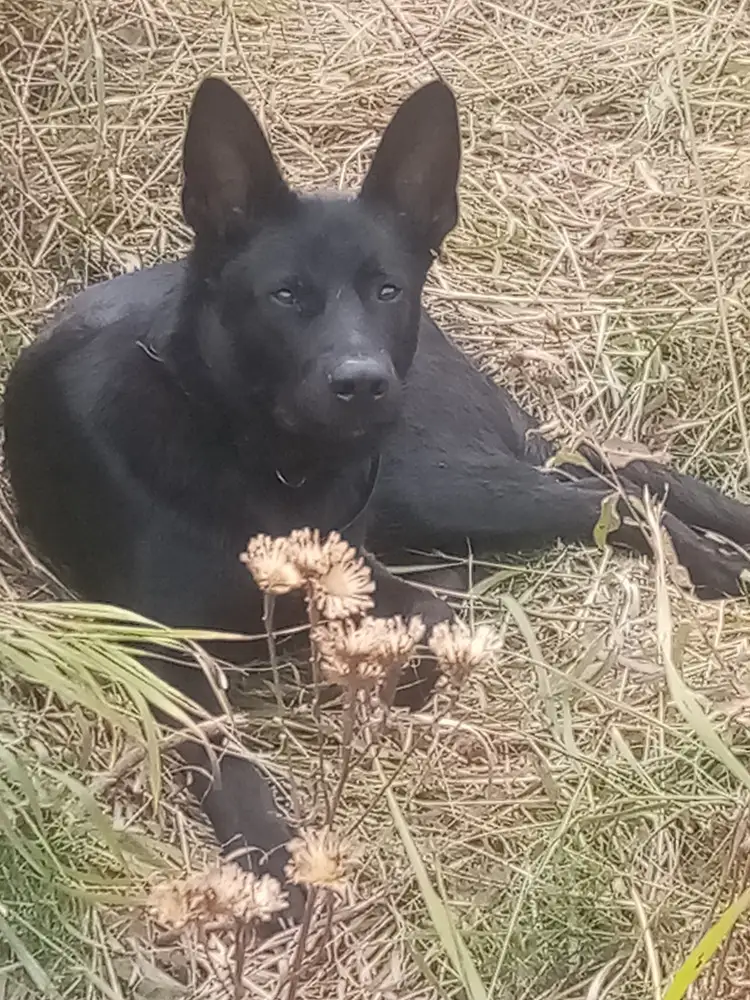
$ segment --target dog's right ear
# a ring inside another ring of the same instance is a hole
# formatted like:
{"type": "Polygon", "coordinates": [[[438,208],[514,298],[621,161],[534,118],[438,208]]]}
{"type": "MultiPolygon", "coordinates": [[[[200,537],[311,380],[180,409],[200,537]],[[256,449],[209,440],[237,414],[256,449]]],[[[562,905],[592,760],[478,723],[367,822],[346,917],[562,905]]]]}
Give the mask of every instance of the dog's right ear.
{"type": "Polygon", "coordinates": [[[221,79],[208,77],[199,86],[191,106],[183,151],[184,182],[182,196],[184,218],[199,239],[222,241],[244,233],[254,221],[280,210],[285,202],[293,197],[281,175],[267,141],[254,114],[236,91],[221,79]]]}

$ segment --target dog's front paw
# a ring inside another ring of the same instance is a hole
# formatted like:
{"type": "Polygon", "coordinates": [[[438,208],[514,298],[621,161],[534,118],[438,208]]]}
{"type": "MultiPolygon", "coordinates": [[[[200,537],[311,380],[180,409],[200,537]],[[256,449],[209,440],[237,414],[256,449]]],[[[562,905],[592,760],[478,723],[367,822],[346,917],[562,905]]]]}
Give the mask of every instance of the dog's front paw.
{"type": "MultiPolygon", "coordinates": [[[[289,881],[287,877],[287,867],[291,859],[286,846],[294,837],[295,832],[279,818],[276,823],[276,829],[273,839],[284,842],[264,855],[260,855],[256,850],[233,852],[230,845],[225,846],[223,853],[247,871],[251,871],[258,876],[269,875],[278,881],[287,899],[287,907],[278,914],[278,918],[267,925],[267,932],[273,932],[282,926],[301,922],[304,912],[307,896],[303,887],[289,881]]],[[[251,832],[246,833],[244,839],[257,841],[259,839],[257,827],[251,832]]]]}
{"type": "Polygon", "coordinates": [[[279,914],[279,921],[268,925],[268,930],[276,929],[280,923],[296,923],[302,919],[306,898],[304,890],[288,881],[286,871],[290,858],[287,846],[296,834],[280,813],[271,786],[255,764],[245,757],[227,753],[220,757],[218,774],[212,774],[212,763],[200,744],[190,743],[180,752],[192,770],[191,789],[198,799],[213,828],[224,858],[259,876],[270,875],[278,881],[288,900],[288,908],[279,914]]]}
{"type": "Polygon", "coordinates": [[[679,566],[670,566],[678,584],[693,587],[696,595],[703,600],[714,600],[748,595],[750,591],[750,554],[713,536],[700,534],[666,511],[663,515],[663,523],[669,533],[679,566]]]}
{"type": "Polygon", "coordinates": [[[696,594],[700,599],[708,601],[747,596],[750,592],[750,557],[742,552],[724,550],[716,543],[701,539],[701,547],[695,558],[690,555],[683,563],[696,594]]]}

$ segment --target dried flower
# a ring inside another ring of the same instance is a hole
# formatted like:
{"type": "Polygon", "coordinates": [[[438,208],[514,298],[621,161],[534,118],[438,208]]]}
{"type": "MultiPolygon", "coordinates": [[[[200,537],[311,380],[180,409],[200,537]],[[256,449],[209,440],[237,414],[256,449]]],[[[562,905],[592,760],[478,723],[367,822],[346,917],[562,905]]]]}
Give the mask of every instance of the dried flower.
{"type": "Polygon", "coordinates": [[[351,843],[345,838],[328,828],[317,830],[305,830],[287,845],[291,859],[286,868],[286,875],[291,883],[324,888],[340,894],[344,892],[347,880],[356,860],[356,854],[351,843]]]}
{"type": "Polygon", "coordinates": [[[318,529],[302,528],[291,532],[288,538],[289,551],[296,567],[306,581],[317,578],[329,571],[332,566],[344,561],[347,557],[356,556],[356,550],[335,531],[329,533],[323,540],[318,529]]]}
{"type": "Polygon", "coordinates": [[[287,906],[287,898],[278,881],[269,875],[255,876],[232,862],[206,871],[159,884],[152,889],[148,902],[148,909],[155,920],[163,926],[179,930],[190,924],[205,924],[228,926],[239,922],[247,924],[270,921],[287,906]]]}
{"type": "Polygon", "coordinates": [[[308,585],[310,600],[322,617],[329,620],[347,618],[363,614],[373,607],[372,595],[375,589],[371,571],[363,557],[335,531],[322,538],[318,529],[303,528],[293,531],[286,538],[272,538],[266,535],[258,535],[249,542],[246,552],[240,556],[260,588],[270,594],[281,595],[308,585]]]}
{"type": "Polygon", "coordinates": [[[171,880],[167,882],[160,883],[151,889],[148,899],[147,908],[153,919],[162,926],[178,930],[194,920],[195,916],[192,900],[186,891],[184,880],[171,880]]]}
{"type": "Polygon", "coordinates": [[[412,658],[425,630],[420,618],[414,617],[407,623],[399,617],[386,619],[367,616],[357,623],[351,621],[327,623],[313,630],[313,639],[320,657],[322,676],[329,682],[347,688],[372,689],[385,682],[392,671],[402,669],[412,658]]]}
{"type": "Polygon", "coordinates": [[[373,607],[372,594],[375,588],[371,571],[362,556],[335,531],[330,533],[322,540],[318,530],[306,528],[292,532],[289,538],[289,550],[296,567],[309,586],[312,604],[324,618],[331,620],[361,615],[373,607]]]}
{"type": "Polygon", "coordinates": [[[249,542],[246,551],[240,555],[240,559],[246,566],[260,589],[272,595],[282,595],[298,589],[303,585],[304,579],[295,563],[290,557],[290,546],[287,538],[272,538],[267,535],[261,534],[252,538],[249,542]]]}
{"type": "Polygon", "coordinates": [[[430,649],[436,658],[441,669],[451,683],[457,687],[461,686],[473,670],[491,657],[497,647],[498,639],[496,632],[489,626],[481,625],[472,631],[464,622],[456,621],[438,623],[433,629],[428,642],[430,649]]]}
{"type": "Polygon", "coordinates": [[[329,569],[316,578],[310,580],[311,601],[324,619],[331,620],[347,618],[363,614],[370,610],[374,604],[372,596],[375,588],[370,568],[354,549],[350,549],[342,560],[331,565],[329,569]]]}
{"type": "Polygon", "coordinates": [[[270,922],[277,914],[281,913],[287,908],[288,902],[287,894],[283,890],[278,880],[270,875],[266,874],[255,878],[252,895],[252,909],[249,899],[245,907],[245,920],[254,920],[262,922],[270,922]]]}

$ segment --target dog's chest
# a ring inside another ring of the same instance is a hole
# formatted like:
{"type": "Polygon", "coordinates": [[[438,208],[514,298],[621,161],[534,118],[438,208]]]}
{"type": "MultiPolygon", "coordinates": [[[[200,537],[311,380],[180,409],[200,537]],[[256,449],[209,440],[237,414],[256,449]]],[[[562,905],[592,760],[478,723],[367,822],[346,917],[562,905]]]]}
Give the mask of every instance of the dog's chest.
{"type": "Polygon", "coordinates": [[[293,530],[305,527],[317,529],[323,534],[337,530],[353,544],[359,545],[364,542],[365,524],[369,501],[374,486],[375,470],[368,464],[354,470],[343,469],[296,480],[287,477],[279,468],[273,467],[260,471],[232,463],[214,470],[207,507],[201,513],[209,518],[214,529],[226,538],[229,544],[244,546],[252,535],[263,533],[276,537],[289,534],[293,530]]]}

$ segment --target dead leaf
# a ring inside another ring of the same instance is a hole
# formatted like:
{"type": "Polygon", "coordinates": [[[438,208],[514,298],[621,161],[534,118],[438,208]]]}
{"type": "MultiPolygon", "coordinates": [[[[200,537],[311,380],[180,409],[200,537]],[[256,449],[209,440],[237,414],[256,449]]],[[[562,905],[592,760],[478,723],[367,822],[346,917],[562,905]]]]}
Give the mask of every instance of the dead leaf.
{"type": "Polygon", "coordinates": [[[693,590],[693,584],[688,571],[679,561],[673,542],[666,529],[662,529],[662,541],[666,568],[669,576],[672,582],[681,589],[686,590],[693,590]]]}
{"type": "Polygon", "coordinates": [[[750,76],[750,58],[743,58],[731,57],[726,60],[722,69],[723,75],[734,75],[741,79],[750,76]]]}
{"type": "Polygon", "coordinates": [[[644,445],[637,442],[629,441],[615,437],[611,438],[599,445],[601,451],[614,470],[623,468],[633,461],[652,461],[666,466],[671,460],[670,454],[665,450],[652,452],[644,445]]]}
{"type": "Polygon", "coordinates": [[[574,465],[585,469],[593,473],[593,469],[588,461],[576,451],[564,449],[560,449],[547,460],[545,467],[550,469],[554,469],[566,465],[574,465]]]}
{"type": "Polygon", "coordinates": [[[654,661],[639,657],[626,656],[621,654],[618,659],[618,665],[622,667],[642,675],[661,678],[664,673],[663,667],[654,661]]]}
{"type": "Polygon", "coordinates": [[[622,523],[618,508],[620,497],[616,492],[603,498],[600,506],[601,514],[593,530],[593,539],[595,544],[599,549],[603,549],[607,543],[610,534],[619,529],[622,523]]]}

